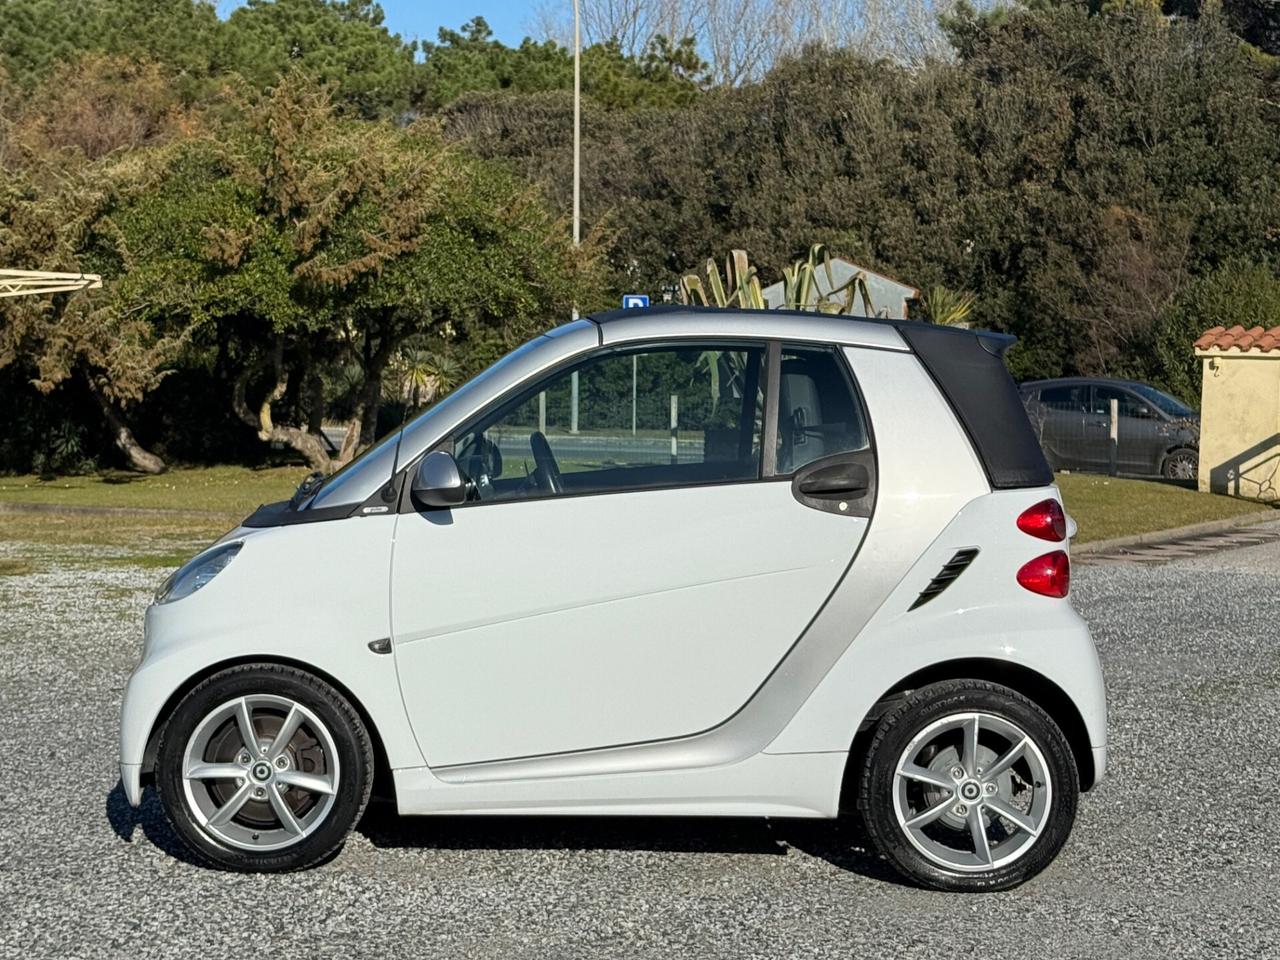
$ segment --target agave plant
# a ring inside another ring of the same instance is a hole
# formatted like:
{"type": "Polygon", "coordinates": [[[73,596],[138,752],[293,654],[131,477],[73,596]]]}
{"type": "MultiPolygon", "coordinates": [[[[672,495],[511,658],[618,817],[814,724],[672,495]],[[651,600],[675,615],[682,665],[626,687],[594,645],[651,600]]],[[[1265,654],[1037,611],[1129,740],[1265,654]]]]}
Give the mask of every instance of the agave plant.
{"type": "Polygon", "coordinates": [[[862,316],[874,316],[875,312],[864,272],[859,271],[837,288],[832,269],[832,258],[826,244],[816,243],[811,246],[806,259],[799,260],[783,271],[784,300],[782,307],[786,309],[809,310],[832,314],[853,314],[856,302],[860,297],[863,307],[862,316]],[[817,284],[819,266],[823,270],[826,280],[825,291],[817,284]]]}
{"type": "Polygon", "coordinates": [[[921,298],[921,306],[928,321],[937,324],[965,328],[969,327],[969,318],[976,303],[976,295],[967,291],[956,291],[941,285],[934,285],[921,298]]]}
{"type": "MultiPolygon", "coordinates": [[[[860,297],[864,310],[862,317],[875,314],[864,272],[859,272],[837,288],[832,269],[832,259],[826,244],[814,243],[805,257],[783,270],[783,300],[779,308],[851,315],[860,297]],[[821,267],[826,279],[825,291],[817,283],[821,267]]],[[[705,262],[705,282],[698,274],[687,274],[680,281],[680,300],[686,304],[753,309],[768,309],[756,268],[750,264],[746,251],[734,248],[726,258],[723,277],[713,257],[705,262]]],[[[721,351],[706,351],[700,359],[709,370],[713,409],[720,395],[721,351]]],[[[742,372],[735,366],[730,366],[731,375],[736,382],[742,372]]]]}
{"type": "Polygon", "coordinates": [[[682,303],[707,306],[730,307],[735,306],[750,309],[766,309],[766,305],[756,268],[750,264],[746,251],[734,248],[726,258],[723,280],[714,258],[710,258],[705,262],[706,285],[697,274],[688,274],[681,279],[680,288],[682,303]]]}
{"type": "MultiPolygon", "coordinates": [[[[862,316],[873,316],[875,312],[864,272],[858,272],[843,284],[836,286],[830,251],[824,243],[814,243],[806,256],[783,270],[783,299],[780,308],[839,314],[853,314],[860,299],[863,309],[862,316]],[[818,283],[820,269],[826,279],[825,290],[818,283]]],[[[755,309],[768,309],[756,268],[750,264],[745,250],[735,249],[726,258],[723,277],[714,259],[709,258],[705,265],[706,283],[697,273],[683,276],[680,285],[681,301],[687,304],[755,309]]]]}

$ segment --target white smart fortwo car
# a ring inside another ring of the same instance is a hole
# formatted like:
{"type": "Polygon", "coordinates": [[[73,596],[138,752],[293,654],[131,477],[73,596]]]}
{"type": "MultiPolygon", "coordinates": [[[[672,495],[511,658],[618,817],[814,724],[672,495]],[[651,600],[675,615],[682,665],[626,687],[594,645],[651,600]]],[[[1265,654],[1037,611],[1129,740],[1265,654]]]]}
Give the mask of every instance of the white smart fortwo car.
{"type": "Polygon", "coordinates": [[[376,771],[384,776],[401,814],[524,814],[832,817],[857,810],[875,847],[906,877],[951,890],[1005,889],[1038,873],[1064,845],[1080,794],[1104,775],[1105,689],[1091,635],[1068,601],[1070,523],[1001,356],[1012,338],[928,325],[797,313],[658,308],[608,313],[563,325],[527,343],[319,485],[304,485],[291,501],[265,506],[167,579],[146,615],[144,650],[122,703],[121,779],[133,805],[151,781],[177,833],[201,859],[226,868],[264,871],[304,868],[334,855],[363,812],[376,771]]]}

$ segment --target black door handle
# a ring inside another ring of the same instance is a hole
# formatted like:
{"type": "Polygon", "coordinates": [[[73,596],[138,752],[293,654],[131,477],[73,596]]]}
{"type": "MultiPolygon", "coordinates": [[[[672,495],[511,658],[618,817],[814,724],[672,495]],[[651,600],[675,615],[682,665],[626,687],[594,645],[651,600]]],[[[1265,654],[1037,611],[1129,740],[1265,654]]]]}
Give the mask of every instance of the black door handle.
{"type": "Polygon", "coordinates": [[[799,492],[811,496],[834,496],[839,495],[848,497],[852,499],[863,495],[869,490],[869,484],[865,478],[855,479],[845,476],[839,477],[825,477],[820,474],[801,481],[798,485],[799,492]]]}
{"type": "Polygon", "coordinates": [[[876,494],[876,479],[873,460],[869,451],[856,451],[851,453],[837,454],[814,463],[802,469],[792,480],[792,492],[801,504],[813,509],[846,517],[869,517],[876,494]]]}
{"type": "Polygon", "coordinates": [[[795,489],[804,496],[856,499],[868,493],[870,488],[870,474],[866,468],[856,463],[837,463],[820,468],[799,479],[795,489]]]}

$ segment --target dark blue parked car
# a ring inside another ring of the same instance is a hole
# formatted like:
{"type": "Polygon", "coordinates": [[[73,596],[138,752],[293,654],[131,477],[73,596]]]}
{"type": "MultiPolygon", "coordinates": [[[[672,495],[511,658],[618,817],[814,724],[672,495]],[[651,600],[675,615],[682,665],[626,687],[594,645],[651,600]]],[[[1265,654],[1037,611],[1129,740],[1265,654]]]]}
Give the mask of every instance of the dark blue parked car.
{"type": "Polygon", "coordinates": [[[1019,388],[1033,426],[1051,465],[1056,469],[1107,470],[1110,463],[1110,400],[1118,400],[1118,469],[1121,473],[1188,480],[1197,477],[1200,413],[1156,388],[1140,382],[1097,378],[1064,378],[1026,382],[1019,388]]]}

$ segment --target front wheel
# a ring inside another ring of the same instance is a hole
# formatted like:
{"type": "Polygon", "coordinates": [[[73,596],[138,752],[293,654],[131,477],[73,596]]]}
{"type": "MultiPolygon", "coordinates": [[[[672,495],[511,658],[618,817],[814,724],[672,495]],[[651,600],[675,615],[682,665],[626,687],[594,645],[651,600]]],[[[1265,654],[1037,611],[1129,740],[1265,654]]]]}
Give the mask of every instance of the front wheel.
{"type": "Polygon", "coordinates": [[[1166,479],[1181,480],[1196,480],[1198,475],[1198,451],[1188,448],[1179,448],[1168,454],[1162,466],[1162,474],[1166,479]]]}
{"type": "Polygon", "coordinates": [[[1054,859],[1069,835],[1074,820],[1079,790],[1077,766],[1068,742],[1053,720],[1032,702],[1009,688],[981,681],[963,680],[932,684],[913,692],[883,718],[866,753],[860,780],[859,803],[868,833],[876,847],[903,875],[921,885],[949,891],[987,891],[1014,888],[1037,874],[1054,859]]]}
{"type": "Polygon", "coordinates": [[[175,830],[199,859],[225,869],[256,872],[298,870],[324,861],[339,850],[368,802],[373,769],[373,753],[368,733],[352,705],[328,684],[300,670],[276,664],[252,664],[226,669],[199,684],[179,702],[162,731],[156,762],[156,781],[163,807],[175,830]]]}

